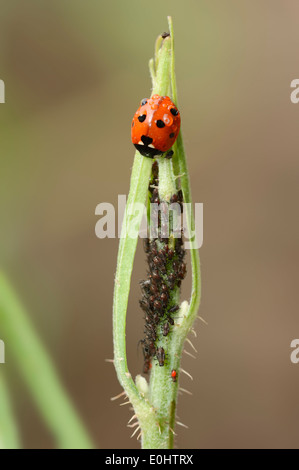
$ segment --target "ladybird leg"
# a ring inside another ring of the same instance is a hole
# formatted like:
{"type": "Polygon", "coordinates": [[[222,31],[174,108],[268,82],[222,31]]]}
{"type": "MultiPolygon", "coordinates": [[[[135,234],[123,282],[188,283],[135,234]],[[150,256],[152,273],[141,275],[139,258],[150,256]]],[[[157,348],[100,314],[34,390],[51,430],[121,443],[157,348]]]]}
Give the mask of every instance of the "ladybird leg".
{"type": "Polygon", "coordinates": [[[174,150],[169,150],[171,151],[167,152],[166,156],[164,157],[168,159],[172,158],[174,152],[172,151],[174,150]]]}

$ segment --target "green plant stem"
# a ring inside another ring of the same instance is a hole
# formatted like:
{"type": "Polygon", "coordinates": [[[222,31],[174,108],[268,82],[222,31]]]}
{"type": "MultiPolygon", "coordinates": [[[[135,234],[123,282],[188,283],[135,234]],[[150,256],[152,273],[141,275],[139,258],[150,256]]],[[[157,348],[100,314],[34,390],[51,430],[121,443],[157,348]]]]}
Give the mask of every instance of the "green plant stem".
{"type": "MultiPolygon", "coordinates": [[[[151,176],[152,160],[141,156],[136,152],[132,173],[130,189],[119,248],[114,294],[113,315],[114,357],[114,363],[119,380],[133,407],[141,429],[142,447],[152,449],[168,449],[173,447],[173,442],[178,385],[178,382],[171,379],[171,370],[179,371],[183,344],[196,316],[200,297],[200,278],[198,253],[196,249],[195,240],[191,246],[192,284],[191,303],[183,302],[178,313],[178,317],[170,335],[159,340],[159,346],[164,346],[169,356],[163,367],[153,364],[149,386],[143,377],[137,376],[135,384],[129,372],[127,363],[125,335],[126,331],[126,315],[134,256],[136,251],[137,237],[132,239],[127,234],[126,230],[134,223],[135,229],[140,226],[142,214],[133,217],[130,208],[136,204],[149,203],[148,192],[148,186],[151,176]]],[[[151,60],[149,66],[153,84],[152,94],[171,95],[176,104],[176,87],[174,69],[173,33],[171,18],[168,18],[171,35],[162,41],[161,36],[156,42],[155,60],[151,60]]],[[[181,176],[181,184],[184,196],[184,202],[191,202],[190,188],[185,155],[180,132],[178,139],[179,144],[174,147],[175,153],[173,163],[162,156],[158,158],[159,166],[159,198],[169,204],[171,196],[177,192],[176,180],[181,176]]],[[[193,212],[187,214],[188,227],[194,227],[193,212]]],[[[175,300],[179,303],[179,289],[172,293],[175,300]]]]}
{"type": "Polygon", "coordinates": [[[185,316],[189,306],[188,302],[183,302],[177,315],[177,319],[170,335],[162,340],[161,344],[167,352],[168,356],[163,367],[154,365],[151,372],[149,400],[157,412],[159,427],[159,432],[155,435],[145,436],[143,444],[143,448],[152,448],[152,440],[154,439],[157,447],[154,448],[165,449],[172,449],[174,441],[175,417],[176,413],[177,399],[179,381],[173,382],[171,378],[171,371],[176,370],[179,374],[182,351],[185,339],[189,331],[188,326],[184,325],[185,316]]]}
{"type": "Polygon", "coordinates": [[[137,245],[138,237],[129,237],[127,232],[131,225],[133,218],[137,230],[140,225],[142,217],[142,212],[137,213],[137,217],[134,218],[134,205],[140,204],[144,204],[146,199],[149,181],[151,175],[152,161],[143,157],[136,151],[131,179],[130,188],[121,234],[117,263],[117,269],[115,279],[113,310],[113,327],[114,349],[114,364],[117,374],[119,380],[131,402],[136,408],[141,402],[141,397],[131,376],[128,370],[126,351],[126,316],[133,263],[137,245]],[[129,214],[133,212],[133,215],[129,214]]]}
{"type": "MultiPolygon", "coordinates": [[[[169,353],[171,346],[174,328],[173,326],[171,334],[160,339],[159,344],[167,353],[167,358],[162,368],[154,363],[151,372],[150,379],[149,400],[156,412],[158,423],[158,428],[154,429],[151,433],[144,436],[143,443],[143,448],[152,448],[153,444],[158,449],[173,449],[173,444],[175,421],[175,414],[177,397],[178,383],[171,380],[171,372],[173,369],[177,370],[179,366],[179,356],[175,350],[175,354],[169,353]]],[[[171,159],[167,159],[163,156],[158,158],[159,170],[159,193],[160,203],[170,204],[171,196],[177,193],[177,189],[174,177],[171,159]]],[[[177,287],[173,293],[173,298],[176,304],[179,302],[179,290],[177,287]]],[[[171,229],[169,234],[173,236],[171,229]]]]}
{"type": "MultiPolygon", "coordinates": [[[[195,320],[200,301],[200,270],[198,250],[196,246],[195,236],[191,243],[192,287],[190,306],[187,301],[182,304],[170,336],[162,340],[161,346],[168,352],[168,358],[163,367],[152,367],[149,398],[159,417],[160,433],[159,445],[163,448],[172,448],[173,444],[178,385],[178,381],[174,383],[170,379],[173,368],[179,373],[182,353],[184,342],[195,320]]],[[[184,198],[184,202],[191,203],[191,192],[186,159],[181,131],[174,147],[173,163],[166,159],[159,158],[159,195],[162,201],[170,202],[170,196],[176,192],[175,179],[179,177],[184,198]]],[[[170,71],[171,77],[171,88],[173,101],[177,106],[177,91],[174,62],[174,38],[172,20],[168,18],[170,32],[171,50],[172,50],[170,71]]],[[[194,227],[194,218],[192,210],[186,214],[187,225],[189,234],[194,227]]],[[[149,439],[143,442],[143,446],[150,448],[152,436],[148,435],[149,439]]]]}
{"type": "Polygon", "coordinates": [[[163,42],[161,47],[156,53],[156,64],[158,64],[156,71],[156,80],[152,91],[152,95],[157,94],[161,96],[167,95],[169,93],[170,85],[170,76],[169,72],[171,61],[171,41],[168,36],[163,42]]]}
{"type": "MultiPolygon", "coordinates": [[[[196,242],[196,234],[190,241],[191,246],[190,250],[190,254],[192,270],[192,287],[189,311],[186,317],[186,321],[190,329],[195,320],[200,303],[201,295],[201,282],[200,261],[199,254],[196,242]]],[[[187,204],[190,204],[191,210],[186,212],[186,217],[187,227],[189,234],[194,233],[195,227],[194,216],[193,212],[189,176],[183,142],[182,135],[180,133],[175,144],[175,153],[181,157],[177,159],[179,174],[181,178],[181,184],[184,200],[187,204]]]]}
{"type": "MultiPolygon", "coordinates": [[[[173,448],[173,443],[178,386],[178,382],[172,383],[170,379],[172,370],[180,371],[180,363],[184,342],[195,320],[200,301],[200,271],[199,256],[195,236],[191,242],[191,248],[190,252],[192,271],[192,288],[190,304],[183,302],[177,319],[170,335],[162,340],[161,346],[168,352],[168,358],[163,367],[153,367],[150,380],[150,401],[158,412],[160,421],[160,434],[161,438],[159,444],[165,448],[173,448]]],[[[175,177],[179,177],[184,198],[184,202],[191,203],[192,208],[190,184],[186,159],[181,130],[174,148],[174,152],[173,163],[166,159],[159,158],[159,195],[162,200],[169,202],[171,194],[174,194],[174,183],[175,177]]],[[[171,47],[172,51],[171,58],[171,88],[173,101],[177,106],[177,91],[174,62],[174,38],[172,21],[170,17],[168,18],[170,33],[171,47]]],[[[194,218],[192,209],[186,213],[187,227],[190,234],[194,228],[194,218]]],[[[144,446],[151,446],[150,437],[148,442],[143,443],[144,446]]]]}
{"type": "Polygon", "coordinates": [[[93,448],[91,440],[61,384],[54,366],[50,358],[38,337],[23,307],[10,284],[2,273],[0,273],[0,316],[1,334],[5,343],[7,355],[13,356],[42,416],[57,442],[59,448],[93,448]]]}
{"type": "MultiPolygon", "coordinates": [[[[132,172],[130,187],[122,229],[117,262],[117,267],[115,279],[113,311],[114,364],[119,381],[133,406],[142,431],[142,439],[153,432],[160,434],[155,410],[148,401],[144,398],[135,384],[128,369],[126,351],[126,316],[130,286],[134,258],[137,246],[138,236],[133,237],[128,235],[128,229],[134,224],[136,232],[139,228],[143,214],[138,209],[138,205],[145,205],[148,195],[148,185],[150,181],[153,161],[140,155],[136,151],[132,172]]],[[[152,62],[150,66],[152,75],[156,80],[151,94],[167,94],[170,84],[169,69],[171,57],[171,44],[168,38],[163,43],[158,52],[159,58],[155,71],[152,62]]]]}
{"type": "MultiPolygon", "coordinates": [[[[191,205],[191,211],[187,212],[187,216],[186,218],[188,231],[190,234],[194,232],[195,225],[193,212],[190,181],[182,134],[181,130],[174,145],[173,167],[176,177],[180,177],[181,187],[183,194],[184,202],[191,205]]],[[[192,287],[189,311],[188,313],[186,322],[187,322],[190,329],[195,320],[200,303],[201,295],[201,282],[200,261],[199,254],[196,242],[196,237],[195,235],[191,241],[190,239],[191,247],[190,252],[192,271],[192,287]]],[[[178,106],[177,88],[175,70],[175,54],[172,52],[171,61],[171,79],[173,99],[176,105],[178,106]]],[[[172,51],[174,51],[174,33],[172,19],[169,15],[168,20],[171,42],[172,51]]]]}
{"type": "MultiPolygon", "coordinates": [[[[20,445],[18,429],[13,412],[10,398],[5,376],[3,370],[0,370],[0,449],[19,449],[20,445]]],[[[2,364],[0,367],[5,367],[2,364]]]]}
{"type": "Polygon", "coordinates": [[[158,158],[159,168],[159,195],[161,201],[169,203],[171,196],[177,192],[177,189],[174,177],[171,159],[163,157],[158,158]]]}

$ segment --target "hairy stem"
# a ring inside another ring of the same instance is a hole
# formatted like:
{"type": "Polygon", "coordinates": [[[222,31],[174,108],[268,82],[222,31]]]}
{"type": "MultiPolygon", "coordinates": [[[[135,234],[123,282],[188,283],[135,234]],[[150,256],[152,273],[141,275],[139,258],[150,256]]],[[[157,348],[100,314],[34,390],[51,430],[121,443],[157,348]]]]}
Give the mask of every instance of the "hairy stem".
{"type": "MultiPolygon", "coordinates": [[[[174,258],[170,257],[168,263],[166,255],[165,275],[161,275],[162,283],[167,282],[169,291],[169,304],[164,323],[168,318],[170,333],[159,337],[156,346],[161,351],[168,351],[166,361],[161,354],[159,364],[152,363],[150,384],[141,376],[137,376],[135,384],[128,370],[125,339],[126,325],[126,315],[133,263],[137,244],[137,237],[128,237],[128,230],[133,224],[136,233],[140,226],[142,215],[141,211],[135,210],[138,205],[146,203],[148,220],[150,219],[148,188],[152,175],[152,160],[142,156],[136,151],[130,189],[122,230],[122,237],[120,241],[114,292],[113,317],[114,351],[114,363],[119,381],[132,404],[141,429],[142,447],[156,449],[173,448],[173,442],[178,385],[176,375],[172,377],[172,372],[179,372],[183,344],[195,318],[199,303],[200,289],[199,259],[194,240],[191,244],[192,284],[191,303],[184,302],[178,307],[180,288],[180,282],[178,278],[172,282],[166,277],[172,273],[172,280],[175,272],[181,274],[186,269],[183,260],[183,248],[176,242],[174,232],[170,233],[168,244],[161,238],[154,240],[153,250],[174,250],[174,258]],[[176,312],[174,321],[170,311],[176,312]]],[[[157,158],[159,165],[159,199],[169,206],[174,195],[178,196],[177,178],[181,175],[181,187],[185,202],[191,202],[188,173],[182,140],[180,133],[175,146],[173,162],[163,156],[157,158]]],[[[177,104],[174,67],[173,32],[171,17],[169,19],[170,36],[160,36],[156,42],[155,59],[150,61],[149,67],[153,85],[152,94],[168,95],[172,96],[174,103],[177,104]]],[[[187,228],[194,227],[193,212],[187,212],[187,228]]],[[[149,257],[151,263],[155,261],[154,256],[150,252],[149,257]]],[[[144,285],[146,290],[151,280],[147,280],[144,285]]],[[[151,327],[150,323],[146,326],[151,327]]]]}

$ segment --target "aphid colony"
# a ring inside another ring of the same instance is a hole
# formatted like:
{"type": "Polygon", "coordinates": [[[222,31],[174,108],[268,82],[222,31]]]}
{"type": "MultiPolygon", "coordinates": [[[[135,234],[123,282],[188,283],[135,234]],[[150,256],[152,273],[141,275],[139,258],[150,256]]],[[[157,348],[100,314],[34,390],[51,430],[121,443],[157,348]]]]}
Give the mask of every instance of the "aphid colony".
{"type": "MultiPolygon", "coordinates": [[[[186,274],[186,265],[184,261],[185,252],[183,244],[182,232],[179,237],[175,238],[170,225],[169,238],[164,238],[163,224],[161,214],[161,210],[158,213],[158,229],[157,238],[146,238],[144,242],[144,249],[147,256],[148,268],[147,278],[140,283],[143,295],[140,301],[140,306],[144,312],[145,326],[144,331],[145,335],[141,342],[143,346],[144,364],[143,372],[146,373],[150,370],[152,358],[156,358],[160,367],[164,365],[167,353],[161,345],[159,345],[159,340],[171,334],[171,329],[174,324],[174,319],[179,307],[177,303],[178,299],[179,289],[186,274]]],[[[159,184],[158,171],[158,164],[154,161],[153,168],[153,176],[149,186],[150,196],[150,201],[158,210],[160,202],[158,188],[159,184]]],[[[170,202],[177,203],[182,207],[182,192],[173,195],[170,202]]]]}

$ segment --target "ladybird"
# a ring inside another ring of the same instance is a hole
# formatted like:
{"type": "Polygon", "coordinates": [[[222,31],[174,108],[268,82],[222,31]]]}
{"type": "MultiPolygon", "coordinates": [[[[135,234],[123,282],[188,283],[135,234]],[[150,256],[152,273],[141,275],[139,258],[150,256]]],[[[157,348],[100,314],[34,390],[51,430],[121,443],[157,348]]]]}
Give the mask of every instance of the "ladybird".
{"type": "MultiPolygon", "coordinates": [[[[138,151],[145,157],[153,158],[170,150],[178,135],[180,128],[180,113],[175,105],[168,96],[162,96],[155,94],[150,98],[146,98],[142,100],[140,105],[133,118],[132,123],[131,132],[132,142],[138,151]]],[[[169,152],[170,157],[173,152],[169,152]]]]}

